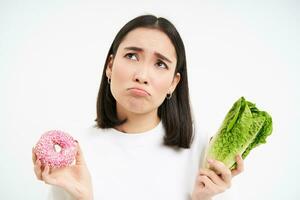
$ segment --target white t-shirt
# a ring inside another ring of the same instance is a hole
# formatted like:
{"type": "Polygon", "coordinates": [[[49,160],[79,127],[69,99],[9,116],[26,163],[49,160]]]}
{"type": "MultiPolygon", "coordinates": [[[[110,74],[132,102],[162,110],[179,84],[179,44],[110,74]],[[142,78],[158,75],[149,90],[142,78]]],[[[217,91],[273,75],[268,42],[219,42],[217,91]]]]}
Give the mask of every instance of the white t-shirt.
{"type": "MultiPolygon", "coordinates": [[[[89,170],[92,178],[94,197],[95,200],[118,200],[122,199],[127,200],[190,200],[192,190],[194,186],[196,175],[199,169],[200,164],[204,155],[204,150],[208,141],[207,135],[196,131],[194,141],[190,149],[182,149],[177,150],[163,144],[163,139],[165,132],[161,121],[156,127],[151,130],[141,133],[124,133],[112,128],[108,129],[102,129],[91,127],[76,137],[80,144],[89,170]]],[[[52,186],[49,193],[49,200],[67,200],[72,199],[70,195],[60,188],[52,186]]],[[[224,193],[213,199],[225,200],[230,198],[225,197],[224,193]]]]}

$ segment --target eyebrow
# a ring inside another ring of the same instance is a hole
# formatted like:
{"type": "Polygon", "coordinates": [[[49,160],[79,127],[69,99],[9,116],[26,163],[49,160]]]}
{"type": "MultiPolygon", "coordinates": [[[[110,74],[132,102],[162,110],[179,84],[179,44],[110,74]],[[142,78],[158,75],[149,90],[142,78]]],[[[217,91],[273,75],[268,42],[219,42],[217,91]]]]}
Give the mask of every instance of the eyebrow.
{"type": "MultiPolygon", "coordinates": [[[[172,63],[172,61],[165,56],[160,53],[156,52],[154,52],[154,55],[161,59],[166,61],[170,63],[172,63]]],[[[145,50],[139,47],[131,46],[130,47],[126,47],[123,49],[136,51],[140,52],[142,52],[145,50]]]]}

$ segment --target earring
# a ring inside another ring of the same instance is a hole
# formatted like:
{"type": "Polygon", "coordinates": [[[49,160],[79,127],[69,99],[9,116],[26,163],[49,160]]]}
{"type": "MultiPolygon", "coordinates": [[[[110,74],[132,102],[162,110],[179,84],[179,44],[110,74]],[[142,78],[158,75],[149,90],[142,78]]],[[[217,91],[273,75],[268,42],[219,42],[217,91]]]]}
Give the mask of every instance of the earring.
{"type": "Polygon", "coordinates": [[[168,100],[171,99],[172,95],[172,93],[168,93],[166,97],[168,100]]]}
{"type": "Polygon", "coordinates": [[[111,79],[109,78],[107,78],[108,85],[109,84],[111,83],[111,79]]]}

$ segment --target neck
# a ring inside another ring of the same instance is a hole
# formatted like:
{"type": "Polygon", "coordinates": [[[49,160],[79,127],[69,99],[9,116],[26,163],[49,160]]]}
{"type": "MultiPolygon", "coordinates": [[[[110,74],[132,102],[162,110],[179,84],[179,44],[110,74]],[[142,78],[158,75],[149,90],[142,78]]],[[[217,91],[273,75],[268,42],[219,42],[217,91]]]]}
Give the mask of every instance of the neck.
{"type": "Polygon", "coordinates": [[[118,111],[118,115],[119,119],[125,119],[126,117],[127,121],[125,123],[119,126],[115,127],[118,130],[122,132],[129,133],[141,133],[150,130],[154,128],[159,124],[160,120],[160,119],[157,114],[157,109],[152,111],[148,113],[141,113],[143,114],[128,112],[124,112],[119,111],[122,109],[117,109],[118,111]]]}

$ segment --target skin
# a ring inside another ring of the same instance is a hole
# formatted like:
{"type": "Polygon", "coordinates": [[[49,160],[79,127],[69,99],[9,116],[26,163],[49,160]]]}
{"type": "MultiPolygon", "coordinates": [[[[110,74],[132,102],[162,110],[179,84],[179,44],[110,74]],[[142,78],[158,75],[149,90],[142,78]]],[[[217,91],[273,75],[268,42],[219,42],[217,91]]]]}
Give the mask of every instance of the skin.
{"type": "MultiPolygon", "coordinates": [[[[180,79],[180,74],[175,72],[177,60],[175,48],[166,34],[159,30],[146,28],[138,28],[129,32],[122,41],[115,55],[111,55],[106,70],[106,75],[110,80],[110,87],[112,94],[116,100],[117,114],[120,119],[127,118],[127,122],[115,128],[127,134],[136,134],[147,131],[155,127],[160,121],[157,114],[158,108],[163,102],[168,94],[173,93],[180,79]],[[147,92],[142,92],[132,89],[137,87],[147,92]]],[[[38,180],[44,181],[45,183],[62,187],[76,199],[85,200],[89,200],[93,199],[93,192],[90,174],[79,146],[75,165],[58,169],[51,169],[47,166],[41,166],[41,164],[36,158],[34,151],[32,153],[34,167],[34,171],[38,180]]],[[[192,200],[207,200],[219,193],[223,192],[230,187],[232,177],[243,171],[243,160],[239,155],[237,158],[237,168],[231,171],[221,162],[214,160],[210,160],[210,169],[200,169],[195,180],[194,190],[191,195],[192,200]]]]}
{"type": "Polygon", "coordinates": [[[81,200],[93,200],[93,192],[91,178],[90,174],[85,161],[79,144],[77,144],[77,152],[75,160],[76,160],[75,164],[71,166],[62,168],[49,168],[49,166],[42,166],[40,161],[37,158],[33,147],[32,152],[32,159],[34,166],[34,171],[37,179],[47,184],[58,186],[62,188],[66,191],[73,196],[74,199],[81,200]]]}
{"type": "Polygon", "coordinates": [[[231,179],[235,176],[241,173],[244,169],[244,163],[242,158],[239,154],[236,157],[237,166],[235,169],[231,170],[226,167],[223,163],[217,160],[209,159],[207,160],[209,164],[209,169],[201,168],[198,172],[195,182],[193,191],[191,196],[193,200],[211,200],[212,197],[216,195],[225,191],[231,187],[231,179]]]}
{"type": "Polygon", "coordinates": [[[175,89],[180,79],[180,74],[178,73],[174,76],[177,61],[176,52],[174,47],[167,35],[160,31],[155,29],[141,28],[137,28],[127,34],[120,45],[115,56],[111,55],[109,64],[106,70],[107,77],[111,79],[111,91],[117,103],[117,113],[119,118],[122,119],[127,118],[128,122],[116,128],[124,132],[131,133],[137,133],[146,131],[152,129],[158,124],[160,120],[157,115],[158,108],[163,102],[166,97],[167,93],[172,93],[175,89]],[[138,87],[147,91],[150,94],[146,96],[138,96],[133,94],[128,88],[138,87]],[[158,55],[158,54],[162,55],[165,59],[158,55]]]}

